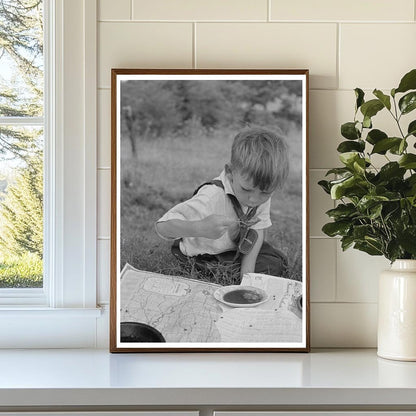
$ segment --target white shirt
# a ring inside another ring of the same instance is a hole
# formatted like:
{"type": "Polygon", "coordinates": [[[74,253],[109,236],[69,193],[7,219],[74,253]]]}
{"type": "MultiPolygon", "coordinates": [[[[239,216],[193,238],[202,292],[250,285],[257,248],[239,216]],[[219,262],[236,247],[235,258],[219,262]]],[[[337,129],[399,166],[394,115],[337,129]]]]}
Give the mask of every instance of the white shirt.
{"type": "MultiPolygon", "coordinates": [[[[234,195],[231,185],[224,171],[216,179],[221,181],[224,185],[224,190],[216,185],[206,185],[201,188],[196,195],[190,199],[175,206],[160,218],[157,222],[163,222],[174,219],[193,221],[201,220],[213,214],[226,216],[226,217],[237,221],[238,219],[230,199],[226,194],[229,193],[234,195]]],[[[180,242],[180,249],[182,253],[188,256],[195,256],[201,254],[217,254],[236,249],[236,244],[231,239],[227,231],[223,236],[216,240],[199,237],[190,237],[182,238],[180,242]]],[[[258,207],[254,219],[261,220],[250,228],[255,229],[265,229],[272,225],[270,218],[270,205],[271,201],[270,198],[258,207]]],[[[242,206],[243,211],[245,212],[250,208],[242,206]]]]}

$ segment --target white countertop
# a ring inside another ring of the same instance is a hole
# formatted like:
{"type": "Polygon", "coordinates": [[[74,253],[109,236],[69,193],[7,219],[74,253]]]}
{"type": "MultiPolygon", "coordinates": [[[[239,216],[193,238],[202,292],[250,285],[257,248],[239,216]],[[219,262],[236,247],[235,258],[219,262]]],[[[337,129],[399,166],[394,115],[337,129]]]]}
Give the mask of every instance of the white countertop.
{"type": "Polygon", "coordinates": [[[33,406],[85,406],[89,405],[114,406],[122,404],[126,406],[183,405],[284,405],[288,406],[317,404],[322,405],[416,405],[416,363],[397,362],[378,358],[375,350],[317,350],[309,353],[147,353],[111,354],[104,350],[64,350],[0,350],[0,407],[33,406]]]}

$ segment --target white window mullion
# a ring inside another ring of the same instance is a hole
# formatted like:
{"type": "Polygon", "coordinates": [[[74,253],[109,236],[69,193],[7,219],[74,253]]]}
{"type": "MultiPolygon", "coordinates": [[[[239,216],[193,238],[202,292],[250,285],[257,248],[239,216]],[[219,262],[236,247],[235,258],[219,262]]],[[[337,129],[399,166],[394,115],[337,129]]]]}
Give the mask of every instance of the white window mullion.
{"type": "Polygon", "coordinates": [[[43,117],[0,117],[0,125],[11,126],[43,126],[45,121],[43,117]]]}
{"type": "Polygon", "coordinates": [[[45,141],[44,154],[44,195],[45,193],[44,204],[44,280],[43,289],[49,306],[55,307],[53,292],[55,275],[56,253],[56,200],[57,196],[56,191],[56,141],[61,139],[57,137],[56,130],[56,104],[55,95],[57,90],[55,85],[56,73],[56,18],[55,1],[51,0],[44,0],[44,65],[45,69],[44,82],[44,110],[45,118],[44,123],[45,137],[50,138],[45,141]]]}

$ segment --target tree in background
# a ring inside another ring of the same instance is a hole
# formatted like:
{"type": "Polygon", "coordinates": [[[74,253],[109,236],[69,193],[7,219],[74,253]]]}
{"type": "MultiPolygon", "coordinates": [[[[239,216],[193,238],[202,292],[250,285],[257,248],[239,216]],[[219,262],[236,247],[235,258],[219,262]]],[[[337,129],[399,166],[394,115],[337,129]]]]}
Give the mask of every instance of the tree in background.
{"type": "Polygon", "coordinates": [[[1,204],[1,213],[0,244],[3,252],[12,255],[22,255],[28,252],[36,254],[39,258],[43,258],[43,181],[42,156],[40,154],[33,157],[27,167],[18,169],[17,176],[15,182],[8,186],[6,195],[1,204]]]}
{"type": "Polygon", "coordinates": [[[251,124],[265,125],[288,124],[293,122],[299,126],[301,122],[301,110],[302,84],[298,81],[285,80],[279,81],[261,80],[251,81],[187,80],[165,81],[136,81],[132,80],[122,83],[121,105],[122,109],[122,130],[131,143],[133,157],[137,154],[136,149],[138,140],[158,137],[187,136],[205,135],[215,130],[235,128],[251,124]]]}
{"type": "Polygon", "coordinates": [[[173,131],[179,122],[179,114],[177,110],[176,101],[173,92],[165,86],[166,81],[144,81],[140,82],[128,81],[124,81],[121,86],[122,102],[122,116],[124,130],[126,130],[130,141],[133,154],[136,155],[136,141],[140,138],[159,137],[173,131]]]}
{"type": "MultiPolygon", "coordinates": [[[[4,69],[0,73],[0,116],[11,117],[28,117],[41,116],[43,112],[43,13],[41,0],[0,0],[0,61],[4,69]]],[[[0,153],[6,158],[16,158],[26,161],[39,147],[38,137],[25,131],[7,126],[0,126],[0,153]]]]}

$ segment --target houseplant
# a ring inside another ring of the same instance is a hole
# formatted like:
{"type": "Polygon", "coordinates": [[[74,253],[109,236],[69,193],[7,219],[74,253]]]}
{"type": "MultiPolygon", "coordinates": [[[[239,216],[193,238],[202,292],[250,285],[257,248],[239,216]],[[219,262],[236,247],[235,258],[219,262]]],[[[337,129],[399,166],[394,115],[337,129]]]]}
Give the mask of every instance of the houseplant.
{"type": "Polygon", "coordinates": [[[388,95],[376,88],[373,92],[373,97],[367,101],[363,89],[356,88],[355,116],[353,120],[341,125],[341,134],[345,140],[340,143],[337,149],[342,166],[329,170],[326,175],[334,175],[335,179],[319,181],[319,185],[337,202],[337,206],[326,213],[333,220],[322,227],[322,231],[330,237],[340,236],[343,251],[351,247],[373,255],[381,255],[391,261],[391,269],[382,273],[380,277],[379,302],[378,355],[387,358],[405,360],[416,360],[416,154],[415,150],[416,122],[411,113],[416,109],[416,69],[413,69],[402,78],[397,88],[393,88],[388,95]],[[388,112],[394,121],[395,129],[391,132],[385,132],[373,126],[373,117],[380,112],[388,112]]]}

